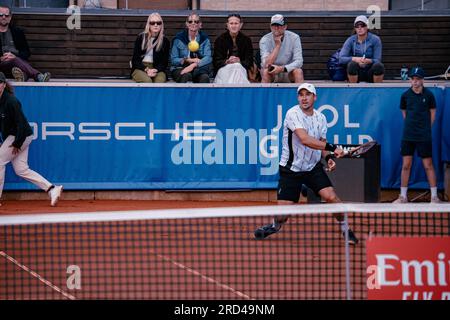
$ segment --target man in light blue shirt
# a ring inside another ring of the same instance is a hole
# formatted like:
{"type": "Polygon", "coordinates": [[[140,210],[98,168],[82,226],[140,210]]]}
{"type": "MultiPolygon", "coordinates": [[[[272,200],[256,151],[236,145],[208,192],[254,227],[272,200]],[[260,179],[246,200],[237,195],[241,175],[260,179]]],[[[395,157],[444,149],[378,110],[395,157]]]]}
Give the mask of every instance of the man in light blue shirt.
{"type": "Polygon", "coordinates": [[[286,30],[287,26],[285,18],[280,14],[276,14],[271,19],[271,32],[262,37],[259,43],[261,58],[262,83],[282,82],[283,75],[287,75],[290,82],[301,83],[304,81],[303,72],[301,68],[303,64],[302,49],[300,37],[296,33],[286,30]]]}
{"type": "Polygon", "coordinates": [[[380,38],[375,34],[368,32],[368,20],[366,16],[362,15],[357,17],[354,22],[355,34],[349,37],[345,42],[340,53],[339,63],[343,65],[347,65],[347,74],[350,83],[356,83],[360,81],[371,82],[382,82],[384,77],[384,66],[381,62],[382,54],[382,44],[380,38]]]}

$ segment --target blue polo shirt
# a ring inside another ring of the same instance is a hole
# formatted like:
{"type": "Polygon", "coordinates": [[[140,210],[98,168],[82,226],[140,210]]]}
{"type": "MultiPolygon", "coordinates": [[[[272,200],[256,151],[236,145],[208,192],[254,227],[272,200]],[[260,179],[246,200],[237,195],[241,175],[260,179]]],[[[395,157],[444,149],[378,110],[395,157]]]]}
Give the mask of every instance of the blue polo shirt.
{"type": "Polygon", "coordinates": [[[406,111],[406,115],[403,132],[402,140],[409,141],[431,141],[432,136],[431,131],[431,118],[430,109],[435,109],[436,105],[435,98],[432,92],[424,87],[422,93],[417,94],[410,88],[402,94],[399,108],[406,111]]]}

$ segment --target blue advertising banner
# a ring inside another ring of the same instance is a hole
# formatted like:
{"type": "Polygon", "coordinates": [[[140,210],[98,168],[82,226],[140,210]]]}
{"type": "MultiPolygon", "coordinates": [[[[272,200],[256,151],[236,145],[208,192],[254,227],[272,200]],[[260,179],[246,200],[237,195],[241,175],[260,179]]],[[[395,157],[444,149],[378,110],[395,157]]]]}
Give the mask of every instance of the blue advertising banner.
{"type": "MultiPolygon", "coordinates": [[[[34,140],[30,148],[29,165],[52,182],[64,184],[66,189],[206,189],[276,188],[283,118],[287,110],[297,103],[296,87],[188,87],[184,86],[142,87],[121,86],[117,87],[62,86],[17,86],[16,93],[34,130],[34,140]]],[[[358,144],[374,139],[382,145],[382,188],[399,188],[401,161],[399,150],[403,121],[399,106],[400,96],[407,88],[366,87],[348,88],[318,87],[318,97],[315,107],[324,113],[328,122],[328,140],[340,144],[358,144]]],[[[444,176],[441,167],[442,121],[445,103],[444,89],[432,87],[438,106],[436,123],[433,128],[433,143],[435,160],[440,187],[444,176]]],[[[411,179],[411,188],[427,188],[426,176],[420,161],[415,161],[411,179]]],[[[32,185],[14,175],[12,169],[8,165],[5,189],[34,189],[32,185]]]]}

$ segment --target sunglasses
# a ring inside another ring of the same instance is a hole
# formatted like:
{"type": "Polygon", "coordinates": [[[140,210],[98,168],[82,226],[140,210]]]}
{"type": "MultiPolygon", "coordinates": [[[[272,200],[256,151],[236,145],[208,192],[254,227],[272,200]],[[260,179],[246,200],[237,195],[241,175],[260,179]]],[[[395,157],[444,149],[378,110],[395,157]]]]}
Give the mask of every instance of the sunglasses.
{"type": "Polygon", "coordinates": [[[196,23],[194,24],[198,24],[201,22],[198,20],[189,20],[188,23],[191,24],[196,23]]]}
{"type": "Polygon", "coordinates": [[[10,14],[0,14],[0,17],[10,17],[10,14]]]}
{"type": "Polygon", "coordinates": [[[156,25],[162,25],[162,21],[150,21],[149,24],[153,26],[156,25]]]}

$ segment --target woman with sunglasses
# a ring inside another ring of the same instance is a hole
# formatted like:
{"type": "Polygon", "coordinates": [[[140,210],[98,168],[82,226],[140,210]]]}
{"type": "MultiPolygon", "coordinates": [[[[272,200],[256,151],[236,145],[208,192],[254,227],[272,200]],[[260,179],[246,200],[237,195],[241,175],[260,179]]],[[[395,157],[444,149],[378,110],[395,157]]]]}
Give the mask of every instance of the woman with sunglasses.
{"type": "Polygon", "coordinates": [[[216,74],[214,82],[223,84],[242,83],[249,83],[247,72],[253,65],[253,49],[251,39],[240,31],[243,25],[243,23],[239,14],[230,14],[227,19],[227,31],[219,36],[214,43],[214,54],[213,61],[216,74]]]}
{"type": "Polygon", "coordinates": [[[132,63],[132,68],[131,75],[133,80],[137,82],[158,83],[162,83],[166,82],[166,71],[168,67],[168,63],[170,51],[170,42],[164,35],[164,26],[162,18],[159,13],[152,13],[148,18],[144,32],[139,34],[135,42],[132,63]]]}
{"type": "Polygon", "coordinates": [[[173,79],[179,83],[193,82],[196,83],[209,83],[209,76],[211,72],[212,66],[211,46],[209,38],[204,32],[200,31],[202,24],[199,15],[193,13],[188,16],[186,23],[186,29],[178,33],[173,40],[171,51],[171,70],[173,79]],[[194,52],[190,51],[188,46],[191,41],[195,41],[199,44],[199,48],[194,52]]]}
{"type": "Polygon", "coordinates": [[[361,81],[370,82],[382,82],[384,77],[384,66],[381,62],[382,54],[382,44],[380,38],[375,34],[368,32],[368,20],[366,16],[362,15],[357,17],[354,22],[355,33],[346,40],[340,53],[339,63],[343,65],[347,65],[347,72],[349,83],[356,83],[361,81]]]}

